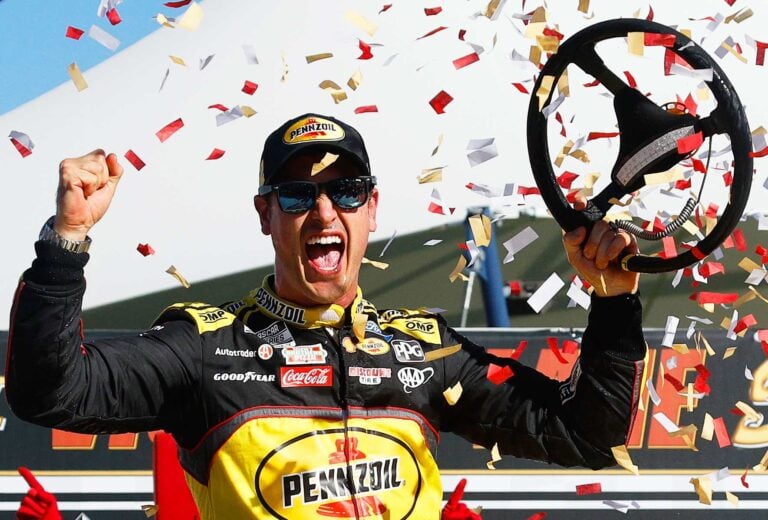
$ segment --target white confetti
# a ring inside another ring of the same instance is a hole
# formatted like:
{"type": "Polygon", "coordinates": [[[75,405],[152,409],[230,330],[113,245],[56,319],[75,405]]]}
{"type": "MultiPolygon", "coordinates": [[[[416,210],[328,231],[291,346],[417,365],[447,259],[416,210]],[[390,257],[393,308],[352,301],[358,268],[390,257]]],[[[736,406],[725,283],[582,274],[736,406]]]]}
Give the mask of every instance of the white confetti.
{"type": "Polygon", "coordinates": [[[539,313],[544,306],[554,298],[558,291],[560,291],[565,284],[563,280],[556,273],[552,273],[546,281],[528,298],[527,302],[535,312],[539,313]]]}
{"type": "Polygon", "coordinates": [[[511,238],[503,243],[503,246],[507,249],[507,254],[503,261],[504,264],[508,263],[514,260],[514,255],[516,254],[529,245],[534,241],[539,238],[538,234],[529,226],[528,226],[511,238]]]}
{"type": "Polygon", "coordinates": [[[664,336],[662,340],[662,346],[671,347],[674,342],[676,331],[679,323],[679,319],[675,316],[669,315],[667,319],[665,327],[665,332],[664,336]]]}
{"type": "Polygon", "coordinates": [[[471,151],[467,156],[470,166],[474,167],[498,156],[498,151],[495,142],[495,138],[490,138],[486,139],[474,139],[469,142],[467,149],[471,151]]]}
{"type": "Polygon", "coordinates": [[[242,46],[243,50],[247,64],[252,65],[258,65],[259,63],[258,59],[256,55],[254,47],[251,45],[247,44],[242,46]]]}
{"type": "Polygon", "coordinates": [[[116,50],[120,44],[119,40],[104,30],[93,24],[88,31],[88,36],[102,45],[108,49],[112,51],[116,50]]]}

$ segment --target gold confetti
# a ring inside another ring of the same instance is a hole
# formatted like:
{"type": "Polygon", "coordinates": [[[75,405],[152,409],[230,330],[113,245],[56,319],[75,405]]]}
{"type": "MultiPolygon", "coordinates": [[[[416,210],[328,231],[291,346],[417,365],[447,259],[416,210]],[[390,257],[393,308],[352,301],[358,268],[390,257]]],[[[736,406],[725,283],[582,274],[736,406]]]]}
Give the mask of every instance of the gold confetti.
{"type": "Polygon", "coordinates": [[[442,173],[443,167],[437,167],[435,168],[423,169],[421,173],[417,176],[417,180],[419,184],[423,184],[442,181],[442,173]]]}
{"type": "Polygon", "coordinates": [[[305,57],[307,64],[310,64],[316,61],[331,58],[333,57],[333,53],[317,53],[319,54],[309,55],[305,57]]]}
{"type": "Polygon", "coordinates": [[[741,54],[733,47],[724,41],[722,42],[720,47],[724,49],[730,53],[745,64],[749,63],[748,62],[747,58],[741,54]]]}
{"type": "Polygon", "coordinates": [[[348,353],[355,353],[357,349],[356,345],[355,344],[351,338],[347,336],[346,336],[342,338],[342,345],[348,353]]]}
{"type": "Polygon", "coordinates": [[[142,505],[141,508],[147,518],[157,515],[158,509],[159,509],[157,505],[153,504],[149,505],[142,505]]]}
{"type": "Polygon", "coordinates": [[[701,432],[701,438],[708,441],[712,441],[714,432],[714,422],[713,418],[709,413],[705,413],[704,423],[701,432]]]}
{"type": "Polygon", "coordinates": [[[750,273],[757,269],[761,269],[761,266],[748,257],[745,257],[736,265],[748,273],[750,273]]]}
{"type": "Polygon", "coordinates": [[[455,385],[447,389],[443,393],[443,395],[448,404],[451,406],[455,405],[459,400],[462,394],[463,390],[461,382],[457,382],[455,385]]]}
{"type": "Polygon", "coordinates": [[[701,503],[708,505],[711,505],[712,495],[712,483],[709,477],[704,476],[697,478],[691,478],[689,483],[692,483],[701,503]]]}
{"type": "Polygon", "coordinates": [[[644,46],[645,32],[630,32],[627,34],[628,40],[628,52],[633,55],[640,56],[644,56],[644,46]]]}
{"type": "Polygon", "coordinates": [[[538,67],[541,61],[541,48],[537,45],[532,45],[530,49],[529,56],[529,61],[538,67]]]}
{"type": "Polygon", "coordinates": [[[347,84],[353,91],[357,89],[362,81],[362,73],[360,69],[354,72],[347,82],[347,84]]]}
{"type": "Polygon", "coordinates": [[[446,347],[438,348],[440,349],[431,350],[425,353],[425,358],[424,362],[429,362],[446,357],[454,354],[460,351],[462,347],[462,344],[457,344],[446,347]]]}
{"type": "Polygon", "coordinates": [[[739,503],[739,497],[734,494],[728,491],[725,491],[726,497],[727,499],[733,506],[738,507],[739,503]]]}
{"type": "Polygon", "coordinates": [[[368,321],[368,315],[362,312],[356,314],[352,324],[352,331],[354,335],[358,342],[362,341],[365,337],[366,326],[368,321]]]}
{"type": "Polygon", "coordinates": [[[684,344],[672,344],[671,348],[680,354],[683,355],[687,354],[689,351],[688,345],[684,344]]]}
{"type": "Polygon", "coordinates": [[[634,465],[628,452],[627,448],[623,445],[619,445],[611,448],[612,453],[617,463],[624,468],[636,475],[639,475],[639,470],[638,466],[634,465]]]}
{"type": "Polygon", "coordinates": [[[578,11],[579,11],[586,14],[588,13],[589,9],[590,0],[579,0],[578,11]]]}
{"type": "Polygon", "coordinates": [[[364,257],[363,258],[361,262],[361,263],[365,264],[369,264],[374,267],[378,269],[383,270],[387,269],[390,265],[388,263],[370,260],[368,258],[364,257]]]}
{"type": "Polygon", "coordinates": [[[249,106],[245,105],[240,105],[240,110],[243,115],[247,118],[249,118],[257,113],[254,109],[249,106]]]}
{"type": "Polygon", "coordinates": [[[467,261],[463,255],[459,257],[456,265],[453,270],[449,276],[449,280],[453,283],[461,274],[461,271],[467,266],[467,261]]]}
{"type": "Polygon", "coordinates": [[[674,167],[673,168],[664,172],[649,174],[644,175],[644,180],[646,185],[653,185],[669,183],[684,178],[683,172],[680,168],[674,167]]]}
{"type": "Polygon", "coordinates": [[[88,85],[79,68],[77,64],[73,62],[67,67],[67,71],[76,88],[78,92],[80,92],[88,88],[88,85]]]}
{"type": "Polygon", "coordinates": [[[554,83],[555,77],[550,75],[545,75],[542,79],[538,91],[536,92],[539,102],[539,110],[541,111],[544,107],[551,92],[554,83]]]}
{"type": "Polygon", "coordinates": [[[563,72],[558,79],[557,86],[559,92],[562,96],[569,97],[570,93],[569,80],[568,71],[566,68],[563,72]]]}
{"type": "Polygon", "coordinates": [[[486,463],[488,469],[492,470],[496,470],[494,464],[502,459],[499,452],[498,444],[496,442],[491,449],[491,460],[486,463]]]}
{"type": "Polygon", "coordinates": [[[543,51],[551,53],[556,53],[559,47],[560,40],[556,36],[536,35],[536,40],[539,46],[543,51]]]}
{"type": "Polygon", "coordinates": [[[742,8],[742,9],[729,16],[725,18],[725,23],[727,24],[733,21],[740,23],[751,17],[754,14],[752,10],[748,8],[742,8]]]}
{"type": "Polygon", "coordinates": [[[496,12],[503,0],[490,0],[485,10],[484,15],[489,19],[494,19],[496,15],[496,12]]]}
{"type": "Polygon", "coordinates": [[[439,150],[442,145],[444,137],[445,136],[441,133],[438,137],[438,143],[436,147],[432,150],[431,156],[435,156],[439,150]]]}
{"type": "Polygon", "coordinates": [[[193,31],[197,29],[202,21],[203,17],[203,11],[199,4],[192,2],[189,7],[177,21],[177,27],[191,31],[193,31]]]}
{"type": "Polygon", "coordinates": [[[469,222],[472,234],[476,245],[479,247],[489,246],[491,237],[490,219],[485,215],[480,214],[478,215],[474,215],[469,218],[469,222]]]}
{"type": "Polygon", "coordinates": [[[723,360],[728,358],[732,356],[735,352],[737,348],[738,347],[733,346],[732,347],[728,347],[725,351],[722,358],[723,360]]]}
{"type": "Polygon", "coordinates": [[[745,417],[749,418],[757,424],[760,424],[762,420],[762,415],[760,414],[750,406],[742,401],[738,401],[734,406],[743,412],[745,417]]]}
{"type": "Polygon", "coordinates": [[[568,156],[572,149],[574,145],[573,141],[569,140],[563,147],[561,151],[557,156],[555,161],[555,165],[559,167],[561,166],[566,156],[568,156]]]}
{"type": "Polygon", "coordinates": [[[326,152],[322,159],[317,163],[313,163],[311,170],[311,176],[315,176],[317,174],[321,172],[334,163],[339,157],[339,155],[328,152],[326,152]]]}
{"type": "Polygon", "coordinates": [[[368,20],[359,13],[351,10],[346,12],[345,16],[347,20],[360,29],[365,32],[370,36],[374,35],[378,28],[376,24],[368,20]]]}
{"type": "Polygon", "coordinates": [[[337,84],[331,80],[323,80],[318,86],[330,93],[335,103],[337,104],[346,99],[347,99],[347,95],[345,91],[337,84]]]}
{"type": "Polygon", "coordinates": [[[186,67],[187,66],[184,60],[180,57],[172,55],[169,55],[169,57],[173,63],[177,64],[178,65],[186,67]]]}
{"type": "Polygon", "coordinates": [[[768,470],[768,451],[766,451],[761,460],[757,465],[753,466],[753,471],[760,472],[764,472],[768,470]]]}
{"type": "Polygon", "coordinates": [[[537,7],[532,14],[530,22],[533,23],[539,23],[547,21],[547,10],[543,7],[537,7]]]}
{"type": "Polygon", "coordinates": [[[716,354],[714,350],[713,350],[705,336],[700,332],[699,333],[700,337],[704,345],[707,352],[710,356],[715,356],[716,354]]]}
{"type": "Polygon", "coordinates": [[[190,284],[185,278],[177,269],[174,265],[171,265],[165,272],[169,274],[175,278],[180,284],[186,288],[190,288],[190,284]]]}
{"type": "Polygon", "coordinates": [[[289,72],[289,70],[285,56],[285,52],[283,50],[281,53],[282,69],[282,71],[280,81],[284,83],[287,79],[289,72]]]}
{"type": "Polygon", "coordinates": [[[170,22],[167,17],[160,13],[158,13],[155,17],[155,19],[159,24],[163,26],[171,29],[176,28],[170,22]]]}

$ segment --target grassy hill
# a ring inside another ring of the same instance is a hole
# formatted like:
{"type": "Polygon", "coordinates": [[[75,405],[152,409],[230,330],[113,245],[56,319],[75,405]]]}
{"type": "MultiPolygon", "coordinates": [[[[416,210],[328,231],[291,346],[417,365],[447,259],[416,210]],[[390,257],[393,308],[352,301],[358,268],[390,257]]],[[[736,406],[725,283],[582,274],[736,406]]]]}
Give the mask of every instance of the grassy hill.
{"type": "MultiPolygon", "coordinates": [[[[460,254],[456,245],[466,240],[463,224],[455,224],[395,238],[382,259],[378,257],[386,242],[371,242],[366,255],[371,259],[390,263],[389,269],[382,270],[363,264],[360,282],[366,297],[380,308],[398,306],[443,308],[450,323],[458,326],[467,283],[458,280],[451,284],[448,278],[460,254]],[[429,239],[441,239],[441,244],[430,247],[422,245],[429,239]]],[[[712,276],[707,285],[694,289],[689,278],[684,278],[675,289],[671,284],[675,273],[641,276],[641,289],[645,311],[645,327],[663,327],[669,314],[681,317],[681,328],[686,322],[684,315],[707,316],[719,325],[724,315],[730,317],[731,310],[718,308],[711,316],[687,298],[695,290],[744,293],[748,289],[743,282],[748,274],[736,266],[745,255],[760,263],[760,259],[754,252],[756,245],[762,242],[768,245],[768,233],[758,231],[754,219],[740,224],[748,243],[748,251],[740,252],[733,248],[724,250],[725,273],[712,276]]],[[[141,329],[146,328],[164,307],[177,301],[202,301],[217,303],[238,299],[258,284],[272,268],[260,268],[195,283],[190,289],[176,288],[90,309],[83,314],[88,328],[141,329]]],[[[494,228],[501,260],[507,254],[501,244],[527,226],[531,226],[539,235],[538,239],[516,256],[515,260],[502,266],[503,280],[544,281],[554,270],[566,283],[575,272],[567,263],[562,249],[560,229],[553,220],[522,217],[515,220],[500,221],[494,228]]],[[[586,312],[579,308],[567,309],[566,286],[541,314],[534,314],[523,301],[514,307],[530,312],[510,315],[510,325],[516,327],[578,327],[586,324],[586,312]]],[[[487,326],[478,277],[474,288],[467,326],[487,326]]],[[[762,327],[761,315],[766,316],[766,304],[759,300],[754,300],[738,309],[741,315],[753,313],[762,327]]],[[[648,252],[657,251],[660,246],[641,242],[641,249],[648,252]]]]}

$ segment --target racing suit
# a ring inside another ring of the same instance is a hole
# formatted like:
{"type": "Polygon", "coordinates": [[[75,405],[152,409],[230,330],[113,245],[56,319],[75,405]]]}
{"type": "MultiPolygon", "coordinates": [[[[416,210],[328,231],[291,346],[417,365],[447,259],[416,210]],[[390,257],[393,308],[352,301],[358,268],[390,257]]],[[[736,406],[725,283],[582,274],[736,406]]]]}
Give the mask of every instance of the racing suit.
{"type": "Polygon", "coordinates": [[[273,291],[271,277],[240,301],[218,307],[202,303],[181,303],[164,310],[152,328],[135,336],[84,342],[80,314],[85,285],[82,271],[89,255],[69,253],[44,242],[36,243],[37,257],[18,285],[11,317],[6,379],[7,399],[18,417],[45,426],[86,433],[113,433],[163,429],[173,434],[180,447],[180,459],[202,518],[438,518],[443,494],[434,457],[440,431],[451,431],[490,449],[496,443],[501,453],[563,464],[598,468],[615,464],[609,448],[625,443],[638,400],[645,348],[642,335],[640,302],[636,296],[594,298],[579,360],[567,382],[556,382],[512,359],[498,360],[448,327],[441,316],[417,309],[378,310],[359,293],[348,309],[335,305],[305,308],[280,299],[273,291]],[[490,363],[509,366],[513,375],[499,385],[487,378],[490,363]],[[460,382],[463,392],[454,406],[448,403],[442,392],[460,382]]]}

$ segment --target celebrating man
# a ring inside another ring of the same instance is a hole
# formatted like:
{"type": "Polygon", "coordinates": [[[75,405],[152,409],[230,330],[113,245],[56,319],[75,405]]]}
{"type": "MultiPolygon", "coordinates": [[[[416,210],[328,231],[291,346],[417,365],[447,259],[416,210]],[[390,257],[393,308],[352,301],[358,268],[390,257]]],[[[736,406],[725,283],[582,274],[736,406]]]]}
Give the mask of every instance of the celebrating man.
{"type": "Polygon", "coordinates": [[[452,330],[441,316],[418,309],[377,310],[358,287],[358,275],[370,232],[375,230],[379,194],[362,138],[354,128],[328,115],[306,114],[286,122],[265,140],[256,206],[263,234],[270,235],[275,252],[274,274],[240,300],[220,306],[203,303],[176,304],[165,310],[151,329],[137,335],[83,343],[80,317],[90,228],[105,214],[123,171],[115,156],[99,150],[61,163],[56,215],[46,223],[36,244],[37,257],[19,284],[12,312],[6,384],[8,399],[17,416],[38,424],[84,433],[128,432],[163,429],[174,435],[190,488],[203,518],[438,518],[442,499],[439,473],[434,460],[439,431],[450,431],[489,448],[497,444],[501,453],[558,463],[598,468],[615,464],[610,449],[625,442],[635,413],[645,352],[636,274],[622,271],[615,260],[637,248],[627,234],[614,232],[603,222],[564,235],[564,246],[570,262],[595,287],[588,327],[583,336],[580,358],[567,382],[560,383],[514,361],[497,359],[452,330]],[[490,362],[511,367],[511,377],[498,385],[486,378],[490,362]],[[460,384],[463,391],[455,404],[448,403],[442,392],[460,384]]]}

